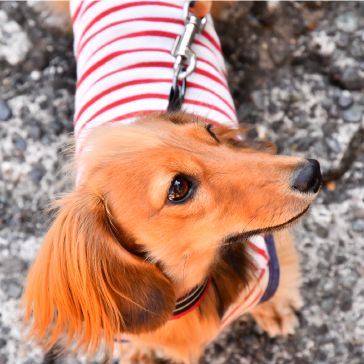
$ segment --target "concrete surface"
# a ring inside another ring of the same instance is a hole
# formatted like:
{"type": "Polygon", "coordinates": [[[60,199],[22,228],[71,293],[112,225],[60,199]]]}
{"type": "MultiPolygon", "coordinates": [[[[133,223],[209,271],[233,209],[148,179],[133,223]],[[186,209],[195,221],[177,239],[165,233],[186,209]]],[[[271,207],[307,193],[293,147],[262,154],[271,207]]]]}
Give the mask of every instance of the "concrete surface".
{"type": "MultiPolygon", "coordinates": [[[[236,322],[214,343],[207,348],[201,363],[302,364],[364,364],[363,342],[364,338],[364,140],[363,123],[364,101],[364,2],[308,2],[236,3],[230,8],[219,13],[219,20],[216,24],[227,61],[230,85],[240,118],[245,124],[256,127],[250,133],[250,137],[271,140],[277,144],[280,153],[316,158],[320,161],[327,180],[336,179],[336,183],[324,186],[310,214],[295,230],[302,259],[304,308],[300,313],[301,326],[294,337],[270,339],[247,316],[236,322]]],[[[59,173],[67,160],[63,143],[72,131],[75,73],[71,36],[63,34],[64,24],[58,17],[48,17],[42,3],[29,2],[0,2],[0,364],[61,363],[80,363],[86,360],[67,354],[55,359],[22,340],[18,305],[25,276],[52,218],[45,210],[56,195],[67,188],[59,173]]],[[[92,361],[99,364],[102,359],[96,358],[92,361]]]]}

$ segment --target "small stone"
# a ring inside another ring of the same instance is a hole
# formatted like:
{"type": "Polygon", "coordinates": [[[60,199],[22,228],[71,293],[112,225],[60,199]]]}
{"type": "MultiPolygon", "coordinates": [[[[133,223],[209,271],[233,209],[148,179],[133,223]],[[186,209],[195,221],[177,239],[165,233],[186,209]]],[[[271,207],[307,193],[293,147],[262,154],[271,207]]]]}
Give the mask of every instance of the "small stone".
{"type": "Polygon", "coordinates": [[[321,336],[320,340],[319,338],[319,343],[322,345],[329,343],[335,342],[336,340],[336,339],[332,334],[328,333],[326,334],[321,336]]]}
{"type": "Polygon", "coordinates": [[[339,114],[338,109],[336,105],[332,105],[329,111],[329,116],[334,117],[332,118],[337,118],[339,114]]]}
{"type": "Polygon", "coordinates": [[[363,84],[363,80],[360,77],[358,71],[355,67],[346,67],[340,78],[340,80],[344,87],[349,90],[360,90],[363,84]]]}
{"type": "Polygon", "coordinates": [[[363,232],[364,230],[364,219],[359,219],[355,220],[352,224],[352,229],[356,232],[363,232]]]}
{"type": "Polygon", "coordinates": [[[362,120],[363,110],[362,108],[357,105],[353,105],[352,107],[346,110],[342,113],[343,119],[347,122],[352,123],[356,123],[362,120]]]}
{"type": "Polygon", "coordinates": [[[307,151],[310,146],[314,143],[316,139],[314,137],[310,136],[305,136],[307,137],[304,137],[299,140],[298,140],[296,149],[298,150],[296,151],[307,151]]]}
{"type": "Polygon", "coordinates": [[[0,349],[6,346],[7,342],[5,339],[1,338],[0,339],[0,349]]]}
{"type": "Polygon", "coordinates": [[[40,79],[42,75],[43,74],[39,71],[35,70],[31,72],[30,77],[35,81],[41,80],[40,79]]]}
{"type": "Polygon", "coordinates": [[[328,229],[324,227],[319,225],[318,227],[317,225],[316,231],[317,235],[322,238],[327,238],[328,234],[328,229]]]}
{"type": "Polygon", "coordinates": [[[251,28],[256,29],[261,29],[262,27],[262,26],[258,19],[252,15],[251,14],[247,14],[246,21],[247,19],[247,23],[251,28]]]}
{"type": "Polygon", "coordinates": [[[16,227],[16,226],[20,226],[22,218],[20,214],[16,213],[11,217],[11,218],[9,222],[9,226],[16,227]]]}
{"type": "Polygon", "coordinates": [[[45,99],[41,99],[39,102],[39,105],[42,110],[43,110],[47,109],[48,105],[48,100],[47,98],[43,98],[45,99]]]}
{"type": "Polygon", "coordinates": [[[319,79],[321,80],[318,80],[312,88],[313,91],[326,90],[328,86],[328,85],[325,81],[324,79],[319,79]]]}
{"type": "Polygon", "coordinates": [[[333,99],[337,101],[338,99],[343,93],[341,90],[341,89],[335,87],[331,90],[329,90],[330,94],[330,95],[333,99]]]}
{"type": "Polygon", "coordinates": [[[263,111],[264,109],[264,97],[260,91],[255,91],[251,93],[251,99],[254,105],[258,110],[263,111]]]}
{"type": "Polygon", "coordinates": [[[340,309],[344,312],[350,311],[351,310],[353,301],[352,300],[351,293],[346,293],[344,292],[343,296],[340,303],[340,309]]]}
{"type": "Polygon", "coordinates": [[[335,349],[335,353],[341,355],[347,355],[348,353],[348,349],[345,344],[341,343],[337,345],[335,349]]]}
{"type": "Polygon", "coordinates": [[[358,27],[358,19],[355,13],[351,12],[347,12],[347,13],[340,14],[335,20],[335,24],[338,29],[343,31],[346,32],[351,32],[349,33],[356,31],[358,27]]]}
{"type": "Polygon", "coordinates": [[[283,121],[281,120],[277,121],[274,121],[271,125],[272,129],[276,132],[279,131],[279,130],[283,124],[283,121]]]}
{"type": "Polygon", "coordinates": [[[345,34],[340,34],[338,38],[336,40],[336,44],[341,48],[346,48],[348,46],[349,42],[349,37],[345,34]]]}
{"type": "Polygon", "coordinates": [[[358,208],[354,211],[353,216],[356,218],[360,219],[364,219],[364,209],[358,208]]]}
{"type": "Polygon", "coordinates": [[[63,122],[64,130],[69,133],[74,132],[74,126],[73,121],[70,120],[63,122]]]}
{"type": "Polygon", "coordinates": [[[214,350],[216,354],[219,354],[224,352],[224,348],[219,344],[218,343],[214,343],[213,346],[214,350]]]}
{"type": "Polygon", "coordinates": [[[25,119],[24,122],[25,125],[33,126],[37,126],[39,125],[37,120],[36,119],[32,117],[29,117],[25,119]]]}
{"type": "Polygon", "coordinates": [[[341,148],[337,140],[328,138],[326,141],[327,144],[331,151],[337,154],[340,153],[341,149],[341,148]]]}
{"type": "Polygon", "coordinates": [[[358,279],[358,277],[356,273],[352,271],[350,275],[345,276],[341,279],[341,283],[343,287],[348,289],[354,287],[358,279]]]}
{"type": "Polygon", "coordinates": [[[355,39],[354,39],[350,46],[350,54],[355,58],[361,61],[363,60],[364,54],[364,44],[362,39],[357,38],[355,39]]]}
{"type": "Polygon", "coordinates": [[[336,27],[332,26],[329,26],[326,30],[326,34],[329,36],[333,36],[335,35],[337,31],[336,27]]]}
{"type": "Polygon", "coordinates": [[[319,284],[322,288],[321,290],[323,297],[327,298],[332,297],[335,295],[337,288],[334,281],[331,279],[322,278],[319,284]]]}
{"type": "Polygon", "coordinates": [[[34,183],[38,184],[42,179],[45,173],[44,167],[40,164],[36,164],[38,165],[34,165],[32,170],[29,174],[30,177],[34,183]]]}
{"type": "Polygon", "coordinates": [[[5,12],[1,9],[0,22],[1,45],[0,50],[0,60],[6,60],[10,65],[14,66],[18,65],[25,60],[27,54],[31,47],[31,44],[28,38],[26,33],[16,21],[12,20],[7,21],[7,16],[3,17],[5,12]]]}
{"type": "Polygon", "coordinates": [[[268,109],[269,113],[274,114],[276,114],[279,110],[277,106],[277,104],[276,106],[273,102],[269,102],[268,109]]]}
{"type": "Polygon", "coordinates": [[[10,274],[17,273],[21,272],[27,269],[27,263],[20,259],[15,257],[10,257],[12,258],[7,258],[1,266],[0,264],[0,271],[6,274],[10,274]]]}
{"type": "Polygon", "coordinates": [[[10,118],[12,113],[11,114],[11,109],[9,107],[6,102],[0,99],[0,121],[6,121],[10,118]]]}
{"type": "Polygon", "coordinates": [[[314,149],[317,156],[324,159],[327,159],[328,149],[326,143],[323,142],[325,141],[319,141],[314,144],[314,149]]]}
{"type": "Polygon", "coordinates": [[[296,116],[294,117],[294,121],[295,125],[299,128],[306,128],[308,126],[307,115],[307,114],[303,112],[296,116]]]}
{"type": "Polygon", "coordinates": [[[328,59],[334,53],[336,46],[334,41],[332,37],[328,36],[324,31],[320,31],[313,36],[310,43],[310,48],[313,53],[320,57],[323,61],[328,59]]]}
{"type": "Polygon", "coordinates": [[[329,313],[333,310],[335,305],[335,301],[334,298],[326,298],[321,301],[321,307],[324,312],[329,313]]]}
{"type": "Polygon", "coordinates": [[[317,328],[317,332],[319,335],[323,335],[328,333],[329,331],[328,326],[326,324],[322,324],[321,326],[317,328]]]}
{"type": "Polygon", "coordinates": [[[324,99],[321,104],[322,106],[325,110],[329,110],[331,107],[333,103],[331,99],[324,99]]]}
{"type": "Polygon", "coordinates": [[[2,328],[0,329],[2,334],[6,335],[10,333],[11,332],[11,328],[6,326],[2,326],[4,327],[0,327],[2,328]]]}
{"type": "Polygon", "coordinates": [[[57,135],[58,135],[62,132],[63,126],[63,125],[57,122],[53,122],[48,125],[48,129],[50,130],[57,135]]]}
{"type": "Polygon", "coordinates": [[[253,105],[250,103],[244,103],[240,105],[237,112],[238,116],[238,118],[240,121],[244,121],[250,114],[254,109],[253,105]]]}
{"type": "Polygon", "coordinates": [[[353,98],[351,96],[347,96],[343,95],[339,97],[338,101],[338,105],[339,105],[341,109],[347,109],[351,106],[353,105],[353,98]]]}
{"type": "Polygon", "coordinates": [[[269,47],[269,49],[270,55],[273,61],[276,66],[280,66],[284,64],[289,55],[289,45],[286,41],[282,39],[278,39],[275,43],[271,43],[269,47]]]}
{"type": "Polygon", "coordinates": [[[26,150],[26,146],[27,146],[25,141],[22,137],[18,137],[15,142],[15,146],[16,150],[21,151],[19,152],[24,152],[26,150]]]}
{"type": "Polygon", "coordinates": [[[43,145],[47,145],[51,144],[51,140],[48,135],[44,135],[41,140],[41,141],[43,145]]]}
{"type": "Polygon", "coordinates": [[[6,278],[2,280],[1,285],[5,293],[11,298],[19,298],[22,292],[22,287],[18,279],[14,278],[6,278]]]}
{"type": "Polygon", "coordinates": [[[29,129],[28,136],[35,140],[39,140],[41,136],[42,132],[41,128],[39,126],[35,125],[36,126],[33,126],[29,129]]]}
{"type": "Polygon", "coordinates": [[[303,101],[305,100],[305,96],[302,92],[295,90],[293,90],[291,94],[292,101],[294,102],[298,102],[303,101]]]}
{"type": "Polygon", "coordinates": [[[335,259],[337,264],[341,264],[346,262],[347,260],[347,259],[344,255],[340,254],[338,254],[335,259]]]}

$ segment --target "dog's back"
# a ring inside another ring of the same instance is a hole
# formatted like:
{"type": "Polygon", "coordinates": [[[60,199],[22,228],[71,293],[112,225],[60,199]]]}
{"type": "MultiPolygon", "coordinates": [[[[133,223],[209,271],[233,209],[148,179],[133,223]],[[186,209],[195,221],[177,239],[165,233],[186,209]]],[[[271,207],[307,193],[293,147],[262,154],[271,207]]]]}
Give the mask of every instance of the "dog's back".
{"type": "MultiPolygon", "coordinates": [[[[93,2],[71,1],[70,5],[75,39],[74,48],[77,61],[78,82],[76,93],[76,104],[75,127],[76,138],[82,137],[84,131],[90,128],[112,122],[120,122],[127,123],[133,121],[137,115],[166,110],[174,73],[173,68],[175,59],[170,53],[177,36],[183,33],[184,26],[183,13],[183,2],[169,1],[129,2],[117,1],[93,2]]],[[[236,127],[237,119],[233,101],[228,88],[224,62],[218,38],[214,29],[211,17],[208,16],[207,25],[202,34],[197,34],[192,49],[197,55],[197,67],[194,73],[188,77],[186,94],[183,106],[184,111],[207,118],[212,123],[236,127]]]]}

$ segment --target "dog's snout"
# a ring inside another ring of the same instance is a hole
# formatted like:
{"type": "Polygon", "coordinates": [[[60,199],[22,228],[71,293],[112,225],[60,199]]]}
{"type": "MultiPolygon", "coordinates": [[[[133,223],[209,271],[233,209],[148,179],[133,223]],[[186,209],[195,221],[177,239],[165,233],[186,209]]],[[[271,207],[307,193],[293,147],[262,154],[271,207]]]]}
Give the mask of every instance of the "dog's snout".
{"type": "Polygon", "coordinates": [[[293,181],[292,188],[300,192],[305,193],[317,193],[322,182],[322,178],[320,169],[320,165],[318,161],[313,159],[307,159],[308,163],[305,164],[298,172],[293,181]]]}

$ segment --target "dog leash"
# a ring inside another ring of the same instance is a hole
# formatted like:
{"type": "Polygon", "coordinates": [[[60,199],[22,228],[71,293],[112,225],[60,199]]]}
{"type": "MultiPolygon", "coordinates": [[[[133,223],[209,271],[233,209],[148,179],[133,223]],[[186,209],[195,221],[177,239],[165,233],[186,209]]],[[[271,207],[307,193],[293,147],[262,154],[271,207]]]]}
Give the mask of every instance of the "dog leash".
{"type": "Polygon", "coordinates": [[[182,37],[178,35],[173,46],[171,53],[176,59],[173,69],[174,69],[174,75],[168,102],[167,112],[175,112],[180,110],[184,99],[186,88],[186,78],[194,72],[197,62],[196,54],[190,49],[197,31],[198,32],[202,33],[205,27],[207,21],[206,16],[210,10],[211,2],[197,1],[186,1],[184,7],[184,16],[185,28],[182,37]],[[190,8],[194,8],[194,13],[190,13],[190,8]]]}

